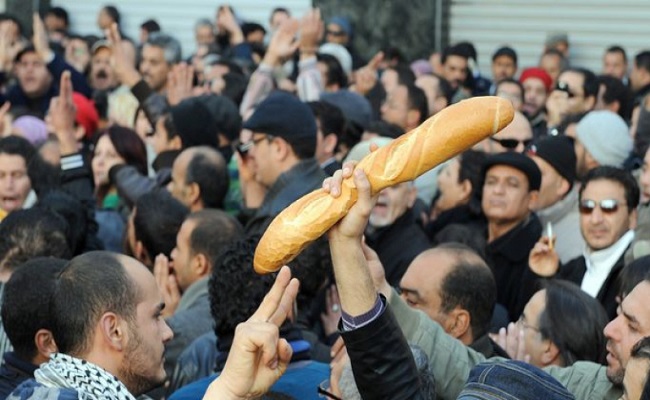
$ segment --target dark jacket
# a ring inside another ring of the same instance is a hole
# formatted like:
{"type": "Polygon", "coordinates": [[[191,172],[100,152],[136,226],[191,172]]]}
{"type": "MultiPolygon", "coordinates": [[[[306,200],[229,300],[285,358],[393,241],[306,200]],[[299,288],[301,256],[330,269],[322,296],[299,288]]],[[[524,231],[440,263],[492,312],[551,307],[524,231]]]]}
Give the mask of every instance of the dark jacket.
{"type": "Polygon", "coordinates": [[[487,358],[496,357],[500,357],[508,359],[510,358],[506,351],[503,349],[496,343],[486,334],[480,337],[476,340],[470,345],[468,347],[480,353],[487,358]]]}
{"type": "Polygon", "coordinates": [[[73,67],[66,63],[62,57],[55,54],[54,59],[46,66],[52,76],[52,82],[46,93],[39,97],[34,99],[28,97],[18,83],[12,86],[8,91],[5,99],[11,102],[12,107],[23,106],[36,115],[43,118],[49,109],[50,101],[53,97],[58,96],[59,90],[59,82],[64,71],[70,71],[71,75],[71,81],[74,91],[80,93],[90,99],[92,95],[92,90],[88,84],[86,78],[73,67]]]}
{"type": "MultiPolygon", "coordinates": [[[[612,268],[607,278],[600,289],[596,298],[604,306],[610,321],[617,317],[616,311],[618,306],[616,299],[619,289],[619,275],[625,265],[624,255],[620,257],[612,268]]],[[[584,255],[573,260],[561,267],[557,275],[558,278],[568,280],[580,286],[586,271],[586,263],[584,255]]]]}
{"type": "Polygon", "coordinates": [[[528,264],[529,253],[541,235],[542,227],[536,214],[531,214],[529,218],[524,221],[502,236],[488,244],[486,249],[487,261],[494,274],[497,287],[497,302],[507,309],[511,321],[516,321],[523,311],[526,304],[535,292],[538,286],[538,277],[529,269],[528,264]]]}
{"type": "Polygon", "coordinates": [[[424,231],[416,222],[415,216],[410,209],[389,226],[380,228],[373,231],[366,229],[366,242],[372,249],[376,251],[381,262],[384,267],[387,281],[393,286],[398,286],[402,277],[415,257],[432,246],[431,245],[424,231]]]}
{"type": "Polygon", "coordinates": [[[260,208],[253,210],[248,210],[253,213],[251,218],[244,217],[245,221],[245,229],[247,234],[261,234],[275,217],[297,199],[321,187],[324,180],[327,176],[320,167],[315,158],[302,160],[291,169],[281,174],[276,181],[269,189],[260,208]]]}
{"type": "Polygon", "coordinates": [[[382,313],[374,320],[367,325],[354,330],[341,332],[351,363],[357,387],[363,399],[423,399],[419,374],[409,346],[387,303],[382,313]]]}
{"type": "Polygon", "coordinates": [[[0,400],[3,400],[24,381],[33,378],[33,373],[38,367],[30,362],[25,361],[21,359],[13,352],[8,352],[3,355],[3,364],[0,368],[0,400]]]}

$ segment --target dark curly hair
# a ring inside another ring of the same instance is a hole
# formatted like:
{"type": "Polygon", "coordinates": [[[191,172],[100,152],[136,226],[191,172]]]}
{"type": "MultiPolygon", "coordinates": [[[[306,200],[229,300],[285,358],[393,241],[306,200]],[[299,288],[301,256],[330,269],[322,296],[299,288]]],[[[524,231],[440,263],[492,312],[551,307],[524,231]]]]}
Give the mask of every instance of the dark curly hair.
{"type": "Polygon", "coordinates": [[[274,281],[274,275],[258,275],[253,268],[253,260],[255,249],[259,240],[259,236],[251,236],[233,243],[225,249],[221,256],[214,266],[208,284],[210,303],[210,310],[215,322],[215,333],[219,338],[232,336],[238,324],[246,321],[256,310],[271,287],[274,281]]]}

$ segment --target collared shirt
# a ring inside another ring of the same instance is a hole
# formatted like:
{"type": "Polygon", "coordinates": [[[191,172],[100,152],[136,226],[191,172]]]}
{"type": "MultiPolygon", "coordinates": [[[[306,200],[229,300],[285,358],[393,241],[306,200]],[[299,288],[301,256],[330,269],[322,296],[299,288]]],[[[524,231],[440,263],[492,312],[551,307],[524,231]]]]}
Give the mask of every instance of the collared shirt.
{"type": "Polygon", "coordinates": [[[586,266],[586,271],[581,284],[581,289],[591,296],[595,298],[609,275],[613,267],[626,250],[634,238],[634,231],[628,230],[618,241],[608,248],[596,251],[592,251],[585,249],[584,255],[586,266]]]}

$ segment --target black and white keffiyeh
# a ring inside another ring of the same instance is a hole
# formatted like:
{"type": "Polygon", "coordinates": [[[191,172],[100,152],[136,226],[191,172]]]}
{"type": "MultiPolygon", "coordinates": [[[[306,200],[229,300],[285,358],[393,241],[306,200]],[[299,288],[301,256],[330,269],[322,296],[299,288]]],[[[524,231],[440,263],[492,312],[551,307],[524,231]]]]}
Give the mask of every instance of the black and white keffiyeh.
{"type": "Polygon", "coordinates": [[[60,353],[52,354],[50,361],[42,365],[34,373],[35,380],[46,387],[67,388],[76,390],[79,394],[80,399],[96,400],[105,399],[130,400],[135,400],[124,385],[114,376],[96,365],[89,362],[60,353]]]}

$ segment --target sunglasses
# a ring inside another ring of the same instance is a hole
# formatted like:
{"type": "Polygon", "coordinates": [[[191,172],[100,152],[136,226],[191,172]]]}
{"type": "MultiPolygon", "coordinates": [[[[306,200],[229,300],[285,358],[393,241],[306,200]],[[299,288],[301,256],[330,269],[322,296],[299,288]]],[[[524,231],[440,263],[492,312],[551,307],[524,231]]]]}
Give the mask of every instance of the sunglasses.
{"type": "Polygon", "coordinates": [[[579,205],[579,210],[581,214],[590,215],[598,206],[603,214],[612,214],[616,212],[620,206],[624,206],[627,204],[621,203],[617,200],[613,199],[605,199],[598,202],[591,200],[582,200],[579,205]]]}
{"type": "Polygon", "coordinates": [[[347,34],[343,31],[339,31],[327,30],[326,33],[327,35],[338,36],[344,36],[347,34]]]}
{"type": "Polygon", "coordinates": [[[555,90],[561,91],[567,93],[568,97],[571,98],[575,97],[576,95],[572,92],[570,90],[569,85],[565,82],[559,81],[556,83],[555,90]]]}
{"type": "Polygon", "coordinates": [[[498,143],[502,146],[507,149],[512,150],[516,149],[520,143],[524,143],[523,144],[525,148],[529,147],[532,143],[533,139],[520,140],[514,139],[498,139],[491,137],[490,140],[491,140],[498,143]]]}

